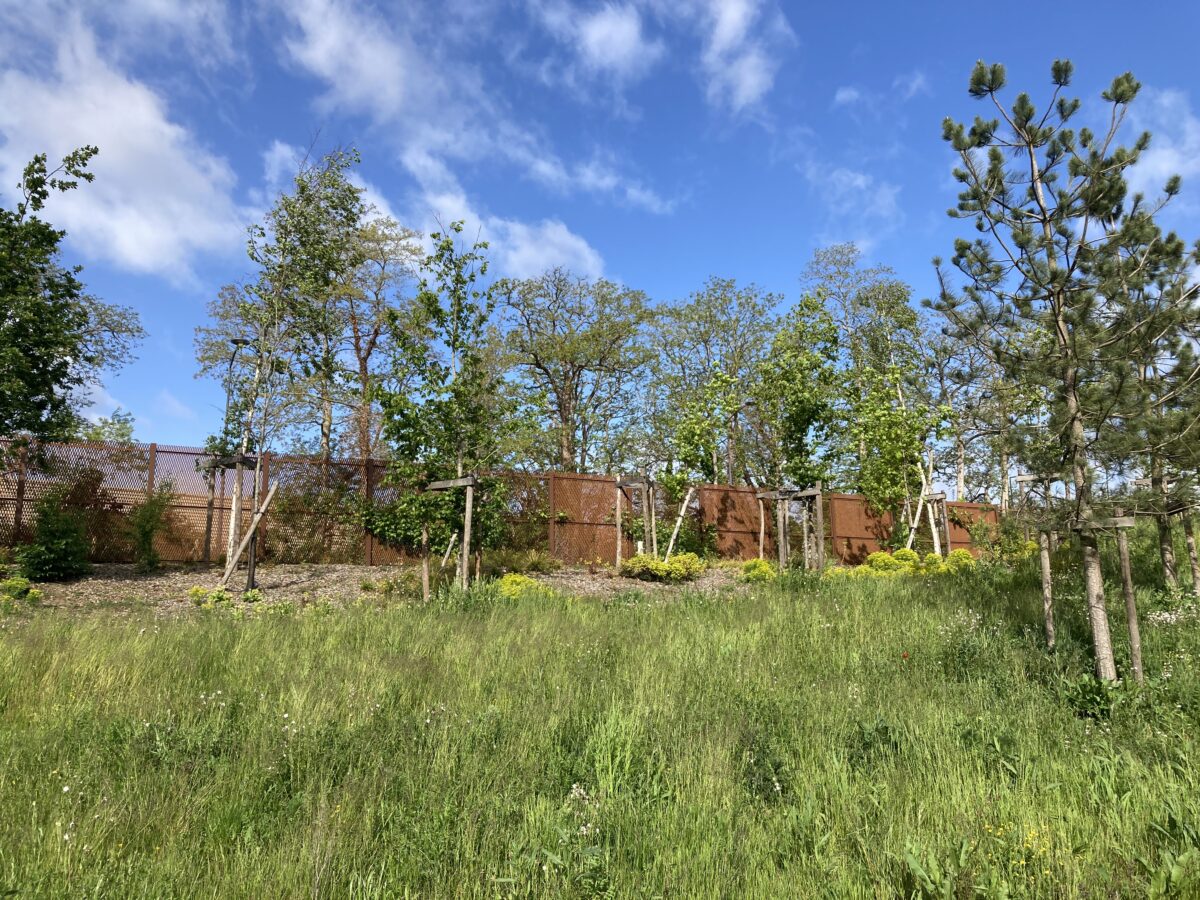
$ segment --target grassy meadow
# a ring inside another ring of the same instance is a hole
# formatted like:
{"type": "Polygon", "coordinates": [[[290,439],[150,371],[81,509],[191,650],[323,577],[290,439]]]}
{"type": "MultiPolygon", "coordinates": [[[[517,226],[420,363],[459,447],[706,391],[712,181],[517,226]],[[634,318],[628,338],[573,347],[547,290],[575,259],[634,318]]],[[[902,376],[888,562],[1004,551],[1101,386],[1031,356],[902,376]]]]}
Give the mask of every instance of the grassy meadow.
{"type": "MultiPolygon", "coordinates": [[[[1031,569],[872,582],[791,577],[743,591],[653,600],[634,591],[607,602],[534,595],[506,602],[486,587],[429,608],[367,600],[352,608],[204,610],[180,619],[155,618],[149,610],[75,614],[41,609],[0,618],[0,894],[36,897],[1087,897],[1200,896],[1200,623],[1187,600],[1142,592],[1148,684],[1103,691],[1091,681],[1080,590],[1065,575],[1060,587],[1058,653],[1043,652],[1036,573],[1031,569]]],[[[1125,647],[1119,590],[1109,603],[1119,645],[1125,647]]]]}

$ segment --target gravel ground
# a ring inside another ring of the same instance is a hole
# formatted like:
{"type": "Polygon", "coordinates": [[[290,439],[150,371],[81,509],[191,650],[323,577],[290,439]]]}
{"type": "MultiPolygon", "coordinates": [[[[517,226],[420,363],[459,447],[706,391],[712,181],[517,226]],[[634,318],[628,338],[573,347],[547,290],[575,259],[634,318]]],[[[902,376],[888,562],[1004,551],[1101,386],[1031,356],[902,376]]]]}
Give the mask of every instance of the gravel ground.
{"type": "MultiPolygon", "coordinates": [[[[132,608],[150,604],[162,615],[180,615],[194,608],[187,591],[197,585],[211,590],[219,584],[221,569],[200,567],[165,567],[154,574],[139,574],[128,564],[97,564],[89,576],[70,583],[49,583],[37,585],[44,591],[43,606],[69,609],[132,608]]],[[[401,567],[308,564],[261,566],[257,572],[259,586],[268,601],[281,600],[303,603],[325,600],[342,603],[362,597],[364,582],[378,583],[403,573],[401,567]]],[[[566,567],[553,573],[533,576],[559,591],[588,597],[609,598],[635,591],[664,600],[685,590],[714,591],[740,586],[729,569],[710,569],[698,580],[684,586],[654,584],[618,576],[610,570],[600,569],[593,573],[584,567],[566,567]]],[[[245,585],[244,569],[230,581],[235,593],[245,585]]]]}

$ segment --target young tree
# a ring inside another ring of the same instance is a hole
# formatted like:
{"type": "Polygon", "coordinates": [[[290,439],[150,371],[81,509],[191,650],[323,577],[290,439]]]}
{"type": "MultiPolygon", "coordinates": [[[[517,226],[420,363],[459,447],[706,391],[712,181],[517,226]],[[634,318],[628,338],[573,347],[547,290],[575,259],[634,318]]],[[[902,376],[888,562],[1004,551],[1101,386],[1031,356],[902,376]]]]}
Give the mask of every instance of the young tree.
{"type": "Polygon", "coordinates": [[[53,192],[75,190],[80,180],[91,182],[95,176],[86,167],[99,150],[87,145],[68,154],[57,168],[49,170],[45,154],[37,155],[24,170],[20,187],[21,198],[13,209],[0,208],[0,437],[24,435],[35,440],[64,439],[75,433],[88,388],[96,384],[103,368],[128,361],[132,344],[144,334],[133,310],[110,306],[88,295],[78,277],[81,267],[65,267],[61,261],[61,245],[65,234],[37,216],[53,192]]]}
{"type": "MultiPolygon", "coordinates": [[[[998,99],[1006,80],[1003,66],[978,63],[970,77],[969,94],[991,104],[998,119],[977,119],[970,127],[947,118],[942,131],[961,161],[954,174],[964,187],[952,216],[972,220],[981,237],[956,241],[952,264],[965,279],[960,295],[946,289],[937,304],[958,337],[988,347],[1010,376],[1047,397],[1047,427],[1058,442],[1064,475],[1073,488],[1071,525],[1078,529],[1097,678],[1113,681],[1116,675],[1098,548],[1093,445],[1121,420],[1135,414],[1136,393],[1130,364],[1142,339],[1174,328],[1172,311],[1144,309],[1128,290],[1129,283],[1146,277],[1159,253],[1181,254],[1179,241],[1148,242],[1156,209],[1138,195],[1129,198],[1124,174],[1150,142],[1141,134],[1131,148],[1117,144],[1126,116],[1141,86],[1129,73],[1117,77],[1102,95],[1108,107],[1102,131],[1069,126],[1081,102],[1062,95],[1073,74],[1070,62],[1056,60],[1051,69],[1052,95],[1041,115],[1024,92],[1007,108],[998,99]],[[1011,341],[1014,330],[1026,339],[1011,341]],[[1136,245],[1147,253],[1128,253],[1136,245]]],[[[1178,178],[1165,185],[1167,198],[1178,191],[1178,178]]]]}
{"type": "Polygon", "coordinates": [[[534,279],[501,282],[497,287],[506,311],[506,343],[513,363],[539,401],[540,411],[554,437],[553,464],[566,471],[589,471],[596,463],[614,456],[602,446],[605,437],[620,434],[636,415],[639,406],[633,390],[649,356],[643,332],[651,316],[643,293],[602,279],[594,282],[574,277],[562,269],[553,269],[534,279]]]}
{"type": "Polygon", "coordinates": [[[764,483],[808,485],[820,479],[828,479],[827,444],[834,418],[834,401],[840,378],[837,368],[838,342],[837,328],[820,294],[806,294],[782,319],[749,391],[753,403],[747,410],[748,430],[752,436],[752,451],[764,483]]]}
{"type": "MultiPolygon", "coordinates": [[[[476,242],[468,249],[459,248],[457,238],[464,230],[463,222],[453,222],[446,231],[430,234],[435,249],[424,261],[416,303],[425,328],[415,333],[407,329],[405,320],[395,310],[389,315],[394,345],[392,381],[410,385],[402,393],[380,388],[385,437],[393,449],[388,481],[405,496],[421,491],[429,481],[483,473],[496,464],[503,451],[505,435],[518,426],[518,411],[510,399],[501,373],[491,364],[489,319],[496,304],[494,285],[477,286],[488,270],[485,242],[476,242]]],[[[387,531],[406,535],[421,534],[419,549],[428,566],[430,529],[450,530],[450,520],[463,517],[462,505],[447,506],[444,495],[425,493],[415,500],[404,500],[392,510],[409,524],[387,526],[387,531]]],[[[481,513],[503,501],[494,486],[480,498],[481,513]]],[[[460,559],[460,580],[467,581],[469,547],[464,546],[460,559]]]]}

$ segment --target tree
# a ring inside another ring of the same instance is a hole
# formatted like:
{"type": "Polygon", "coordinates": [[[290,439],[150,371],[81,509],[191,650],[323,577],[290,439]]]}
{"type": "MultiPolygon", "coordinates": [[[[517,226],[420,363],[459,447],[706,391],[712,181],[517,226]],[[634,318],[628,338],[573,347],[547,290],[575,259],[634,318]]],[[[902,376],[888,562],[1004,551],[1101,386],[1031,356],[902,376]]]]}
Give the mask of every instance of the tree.
{"type": "Polygon", "coordinates": [[[0,436],[11,437],[21,435],[37,440],[65,439],[75,432],[88,388],[96,384],[102,369],[128,360],[131,345],[143,335],[137,317],[131,310],[110,306],[87,294],[78,276],[82,269],[61,264],[61,244],[66,234],[37,216],[53,192],[66,192],[95,177],[86,167],[99,150],[87,145],[68,154],[58,167],[49,170],[46,155],[39,154],[25,167],[20,186],[21,198],[13,209],[0,208],[0,436]]]}
{"type": "MultiPolygon", "coordinates": [[[[382,427],[377,394],[384,385],[387,370],[381,363],[390,315],[409,320],[398,326],[410,333],[420,329],[419,314],[414,303],[402,301],[400,293],[404,285],[415,278],[421,259],[418,234],[385,216],[371,218],[358,230],[359,264],[346,288],[337,294],[345,329],[351,369],[346,375],[351,388],[345,401],[349,406],[349,428],[357,457],[364,459],[376,456],[382,427]]],[[[406,383],[386,384],[387,391],[397,393],[406,389],[406,383]]]]}
{"type": "Polygon", "coordinates": [[[648,423],[649,452],[670,471],[674,463],[672,445],[655,441],[655,432],[662,436],[676,435],[682,419],[699,414],[712,416],[713,444],[708,448],[713,461],[703,467],[716,479],[736,484],[745,474],[747,449],[742,427],[742,416],[761,362],[767,354],[777,322],[773,311],[783,298],[753,284],[739,286],[735,280],[713,276],[682,305],[660,308],[657,332],[652,346],[655,361],[652,373],[655,391],[648,423]],[[693,401],[707,397],[707,406],[697,409],[693,401]]]}
{"type": "MultiPolygon", "coordinates": [[[[1118,76],[1101,96],[1108,106],[1102,131],[1069,127],[1081,101],[1062,96],[1072,77],[1072,64],[1059,60],[1050,67],[1053,90],[1045,111],[1039,115],[1028,95],[1021,92],[1009,108],[998,100],[1006,80],[1003,66],[978,63],[970,78],[969,95],[992,104],[998,119],[977,118],[970,127],[947,118],[942,133],[961,161],[954,175],[964,187],[951,217],[973,220],[980,237],[957,240],[951,263],[964,279],[960,294],[946,287],[937,303],[957,337],[988,347],[1008,376],[1046,396],[1046,427],[1058,444],[1061,470],[1073,488],[1070,526],[1078,530],[1097,677],[1105,681],[1116,678],[1098,545],[1093,447],[1124,419],[1137,417],[1137,380],[1131,368],[1147,338],[1177,329],[1177,305],[1147,309],[1129,288],[1151,274],[1164,255],[1179,258],[1184,248],[1174,235],[1158,241],[1153,218],[1161,204],[1148,204],[1140,194],[1129,198],[1124,174],[1150,143],[1145,133],[1129,148],[1118,145],[1119,134],[1140,86],[1130,73],[1118,76]],[[1014,331],[1026,339],[1012,341],[1014,331]]],[[[1165,199],[1177,193],[1180,181],[1173,177],[1165,187],[1165,199]]]]}
{"type": "Polygon", "coordinates": [[[749,392],[753,401],[747,412],[748,430],[752,436],[752,449],[765,483],[808,485],[827,476],[826,446],[834,415],[834,394],[839,382],[837,367],[838,337],[836,326],[820,294],[805,294],[780,322],[767,355],[762,361],[749,392]]]}
{"type": "Polygon", "coordinates": [[[507,325],[506,344],[512,362],[537,399],[536,405],[554,439],[553,464],[566,471],[589,471],[597,462],[613,458],[602,446],[605,437],[620,434],[637,414],[637,400],[632,391],[649,356],[642,334],[651,314],[643,294],[602,279],[592,283],[556,267],[537,278],[503,282],[496,287],[503,299],[507,325]]]}
{"type": "Polygon", "coordinates": [[[134,443],[134,415],[118,408],[108,417],[100,417],[94,422],[82,422],[76,432],[76,438],[81,441],[103,443],[130,444],[134,443]]]}
{"type": "MultiPolygon", "coordinates": [[[[464,230],[463,222],[452,222],[447,230],[429,235],[435,247],[422,263],[422,276],[415,302],[424,328],[414,333],[397,310],[389,314],[393,350],[391,381],[408,385],[405,391],[379,390],[384,419],[384,434],[393,451],[388,480],[403,498],[367,521],[385,539],[394,534],[409,542],[420,533],[420,549],[427,572],[431,530],[451,531],[451,522],[463,516],[460,491],[449,504],[445,494],[421,493],[429,481],[481,473],[495,465],[503,452],[505,435],[518,425],[519,413],[488,350],[493,338],[487,324],[496,304],[495,285],[477,286],[487,272],[486,242],[476,242],[468,249],[459,248],[457,238],[464,230]]],[[[490,485],[479,498],[481,518],[491,517],[502,500],[498,486],[490,485]]],[[[465,584],[469,562],[466,546],[460,557],[460,578],[465,584]]]]}

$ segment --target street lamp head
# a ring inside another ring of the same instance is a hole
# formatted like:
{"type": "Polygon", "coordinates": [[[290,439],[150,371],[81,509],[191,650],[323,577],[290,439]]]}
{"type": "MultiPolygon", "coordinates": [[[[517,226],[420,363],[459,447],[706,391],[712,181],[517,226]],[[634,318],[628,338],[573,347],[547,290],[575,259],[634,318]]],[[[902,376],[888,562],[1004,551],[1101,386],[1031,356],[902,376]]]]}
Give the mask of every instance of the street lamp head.
{"type": "Polygon", "coordinates": [[[251,344],[251,340],[244,338],[236,337],[231,339],[230,343],[234,346],[239,348],[247,346],[251,344]]]}

